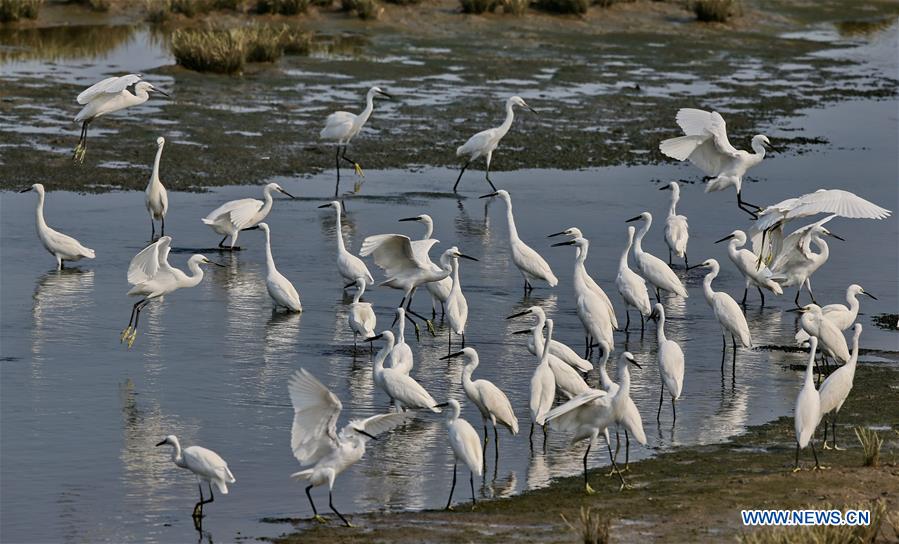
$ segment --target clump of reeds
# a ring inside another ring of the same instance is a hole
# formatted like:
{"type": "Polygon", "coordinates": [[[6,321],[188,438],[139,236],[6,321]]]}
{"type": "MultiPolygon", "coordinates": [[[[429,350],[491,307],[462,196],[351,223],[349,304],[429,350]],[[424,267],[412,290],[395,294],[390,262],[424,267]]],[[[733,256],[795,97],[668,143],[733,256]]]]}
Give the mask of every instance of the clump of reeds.
{"type": "Polygon", "coordinates": [[[523,15],[527,10],[530,4],[530,0],[501,0],[502,9],[504,13],[515,15],[523,15]]]}
{"type": "MultiPolygon", "coordinates": [[[[152,23],[161,23],[169,19],[172,14],[179,14],[189,18],[219,10],[239,11],[241,7],[241,0],[144,0],[146,14],[145,19],[152,23]]],[[[107,0],[89,0],[93,1],[109,1],[107,0]]]]}
{"type": "Polygon", "coordinates": [[[202,72],[235,73],[241,70],[246,59],[246,41],[244,32],[238,29],[179,29],[174,32],[171,39],[171,50],[178,64],[189,69],[202,72]]]}
{"type": "Polygon", "coordinates": [[[257,0],[256,7],[256,12],[262,14],[270,13],[280,15],[297,15],[305,12],[310,4],[310,0],[257,0]]]}
{"type": "Polygon", "coordinates": [[[341,0],[341,6],[343,11],[354,13],[361,19],[366,20],[377,19],[380,15],[383,9],[376,0],[341,0]]]}
{"type": "Polygon", "coordinates": [[[693,0],[691,6],[692,10],[696,16],[697,20],[704,22],[726,22],[732,17],[740,15],[741,9],[739,0],[693,0]]]}
{"type": "Polygon", "coordinates": [[[492,12],[497,6],[496,0],[460,0],[461,7],[463,13],[480,14],[487,12],[492,12]]]}
{"type": "Polygon", "coordinates": [[[567,519],[562,513],[560,515],[565,523],[583,544],[608,544],[610,535],[610,523],[608,519],[597,513],[592,512],[591,508],[587,507],[581,507],[579,517],[572,522],[567,519]]]}
{"type": "Polygon", "coordinates": [[[24,19],[36,19],[43,4],[43,0],[0,0],[0,22],[12,22],[24,19]]]}
{"type": "MultiPolygon", "coordinates": [[[[778,527],[770,527],[748,532],[740,536],[740,541],[744,544],[842,544],[847,543],[868,544],[876,542],[884,519],[887,519],[887,505],[882,499],[871,503],[864,503],[843,508],[844,514],[847,509],[860,510],[868,510],[870,514],[870,523],[866,525],[817,525],[778,527]]],[[[828,510],[835,509],[830,505],[814,505],[809,508],[828,510]]]]}
{"type": "Polygon", "coordinates": [[[245,60],[248,62],[273,62],[282,56],[284,49],[282,41],[284,29],[277,29],[265,26],[259,26],[241,29],[243,34],[242,38],[245,43],[245,60]]]}
{"type": "Polygon", "coordinates": [[[313,33],[289,28],[285,27],[281,35],[281,45],[284,53],[290,55],[305,55],[309,54],[312,48],[313,40],[313,33]]]}
{"type": "Polygon", "coordinates": [[[878,467],[880,463],[880,451],[884,440],[875,431],[862,427],[856,427],[854,430],[857,437],[862,446],[864,455],[863,466],[870,467],[878,467]]]}
{"type": "Polygon", "coordinates": [[[589,6],[589,0],[537,0],[536,6],[540,9],[550,12],[562,14],[582,14],[586,13],[589,6]]]}

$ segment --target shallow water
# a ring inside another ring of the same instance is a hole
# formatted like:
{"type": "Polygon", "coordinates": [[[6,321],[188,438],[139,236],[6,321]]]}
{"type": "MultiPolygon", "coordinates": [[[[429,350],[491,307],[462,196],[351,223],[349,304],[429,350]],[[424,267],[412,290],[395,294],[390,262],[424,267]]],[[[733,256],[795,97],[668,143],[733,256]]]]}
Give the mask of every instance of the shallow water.
{"type": "MultiPolygon", "coordinates": [[[[196,537],[189,515],[197,491],[192,477],[170,463],[168,451],[152,446],[168,433],[218,451],[229,463],[237,479],[230,494],[209,505],[204,526],[210,540],[279,534],[286,526],[259,523],[260,518],[312,515],[301,486],[287,477],[299,468],[288,447],[292,413],[286,388],[287,377],[300,366],[310,370],[343,400],[346,415],[365,416],[389,409],[387,398],[373,387],[367,352],[354,353],[346,318],[347,297],[334,280],[334,213],[316,208],[333,189],[330,174],[304,180],[278,179],[298,200],[278,199],[269,218],[277,266],[298,288],[306,311],[301,315],[272,314],[264,283],[263,237],[257,230],[240,236],[244,251],[223,255],[212,249],[219,240],[198,219],[227,199],[259,195],[256,187],[224,187],[205,194],[171,193],[167,226],[176,247],[170,259],[179,268],[195,250],[227,264],[227,269],[211,268],[200,286],[178,292],[145,310],[139,337],[130,352],[117,341],[131,307],[124,274],[130,258],[145,245],[148,225],[141,192],[122,192],[93,196],[49,192],[45,211],[50,225],[73,235],[97,251],[97,259],[60,273],[52,269],[53,259],[40,247],[33,228],[34,194],[0,194],[0,280],[2,284],[0,406],[3,499],[0,503],[4,539],[15,541],[181,541],[196,537]]],[[[396,219],[426,212],[434,216],[439,251],[455,244],[481,262],[462,262],[462,281],[470,308],[467,340],[482,356],[476,377],[491,379],[509,395],[524,432],[514,438],[502,430],[500,466],[494,466],[491,441],[485,480],[476,484],[481,497],[502,496],[548,484],[552,478],[579,472],[583,445],[570,448],[564,435],[535,436],[536,452],[528,449],[528,385],[536,360],[510,331],[524,327],[503,318],[531,304],[541,304],[556,321],[556,337],[580,351],[583,339],[571,292],[572,248],[550,248],[545,235],[576,224],[593,241],[587,267],[623,313],[613,282],[628,218],[648,208],[657,218],[644,247],[664,256],[661,225],[670,193],[657,191],[658,180],[698,177],[688,166],[665,166],[572,171],[532,170],[495,174],[494,181],[512,193],[519,234],[546,257],[562,282],[556,289],[539,288],[523,300],[520,277],[509,264],[503,203],[476,199],[486,188],[478,171],[464,177],[460,199],[448,192],[455,174],[445,169],[368,171],[362,196],[349,200],[343,236],[355,251],[367,235],[396,231],[418,237],[419,227],[396,219]]],[[[668,335],[683,344],[687,374],[674,428],[667,402],[658,427],[654,418],[659,394],[653,324],[645,335],[616,333],[616,353],[629,348],[645,368],[633,371],[633,396],[643,416],[650,447],[632,446],[632,459],[675,446],[721,441],[747,427],[790,413],[802,376],[785,365],[803,363],[806,355],[775,350],[740,350],[735,381],[729,369],[721,376],[719,330],[701,294],[702,272],[676,269],[689,286],[690,299],[667,298],[668,335]]],[[[896,103],[860,101],[808,112],[782,128],[831,142],[811,154],[766,158],[744,190],[747,200],[765,204],[822,187],[848,188],[894,211],[897,204],[896,103]]],[[[371,445],[365,459],[337,479],[334,503],[344,512],[442,507],[453,467],[441,416],[427,414],[371,445]]],[[[885,221],[833,220],[829,226],[848,242],[831,241],[832,259],[814,276],[813,287],[821,303],[841,302],[848,283],[860,283],[880,300],[862,300],[865,348],[898,351],[899,336],[870,325],[870,314],[897,311],[897,221],[895,216],[885,221]]],[[[739,298],[742,282],[716,239],[750,224],[733,203],[734,193],[703,194],[699,184],[684,185],[679,212],[690,217],[690,261],[715,256],[724,267],[714,286],[739,298]]],[[[460,363],[437,360],[447,351],[446,330],[438,322],[438,336],[415,342],[411,327],[406,332],[417,362],[413,373],[437,399],[463,398],[460,363]]],[[[789,309],[793,289],[761,311],[755,293],[750,293],[749,322],[756,345],[790,345],[797,318],[789,309]]],[[[380,330],[389,325],[401,293],[380,287],[365,293],[377,310],[380,330]]],[[[592,466],[608,463],[599,446],[589,459],[592,466]]],[[[477,411],[464,402],[464,416],[480,427],[477,411]]],[[[423,292],[414,305],[423,313],[430,303],[423,292]]],[[[320,507],[327,507],[326,492],[313,493],[320,507]]],[[[457,499],[466,499],[466,486],[458,486],[457,499]]],[[[612,489],[602,478],[593,487],[612,489]]]]}

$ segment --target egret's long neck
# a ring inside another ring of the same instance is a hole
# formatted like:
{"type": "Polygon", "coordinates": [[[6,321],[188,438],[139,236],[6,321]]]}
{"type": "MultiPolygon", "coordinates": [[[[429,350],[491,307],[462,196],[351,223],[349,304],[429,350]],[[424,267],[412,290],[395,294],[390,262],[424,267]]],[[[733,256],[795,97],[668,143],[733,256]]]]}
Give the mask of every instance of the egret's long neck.
{"type": "Polygon", "coordinates": [[[511,240],[516,242],[519,238],[516,227],[513,212],[511,200],[506,200],[507,218],[509,234],[511,240]]]}
{"type": "Polygon", "coordinates": [[[379,351],[375,357],[373,364],[374,372],[379,373],[384,370],[384,362],[389,354],[392,350],[394,346],[394,341],[388,341],[383,348],[379,351]]]}
{"type": "Polygon", "coordinates": [[[364,110],[357,116],[356,120],[356,124],[359,128],[368,120],[373,111],[374,101],[374,97],[373,93],[368,93],[366,100],[366,106],[364,110]]]}
{"type": "Polygon", "coordinates": [[[149,99],[149,94],[146,89],[142,88],[132,95],[134,97],[131,102],[135,105],[139,105],[145,102],[149,99]]]}
{"type": "Polygon", "coordinates": [[[618,374],[619,382],[619,386],[618,395],[629,395],[630,381],[630,374],[627,360],[620,360],[618,374]]]}
{"type": "Polygon", "coordinates": [[[718,274],[718,268],[712,268],[712,270],[704,277],[703,282],[703,289],[704,295],[709,304],[712,304],[714,298],[715,292],[712,288],[712,282],[718,274]]]}
{"type": "Polygon", "coordinates": [[[363,294],[365,290],[365,281],[361,281],[356,283],[357,289],[353,299],[353,303],[359,303],[363,294]]]}
{"type": "Polygon", "coordinates": [[[805,376],[804,386],[809,387],[813,389],[815,388],[814,381],[814,376],[815,354],[815,350],[811,350],[811,354],[808,361],[805,376]]]}
{"type": "Polygon", "coordinates": [[[661,343],[667,340],[664,328],[666,319],[663,312],[659,317],[657,329],[657,339],[659,343],[661,343]]]}
{"type": "Polygon", "coordinates": [[[451,263],[452,277],[452,286],[451,291],[457,293],[461,292],[461,287],[459,273],[459,267],[458,258],[454,258],[451,263]]]}
{"type": "Polygon", "coordinates": [[[751,143],[751,146],[757,157],[759,161],[764,158],[766,154],[766,150],[764,146],[761,142],[754,139],[751,143]]]}
{"type": "Polygon", "coordinates": [[[405,324],[406,320],[404,314],[398,321],[397,333],[396,340],[396,344],[405,343],[405,324]]]}
{"type": "Polygon", "coordinates": [[[479,364],[478,360],[474,359],[467,363],[463,368],[462,377],[463,385],[467,382],[471,382],[471,378],[473,374],[473,372],[479,364]]]}
{"type": "Polygon", "coordinates": [[[514,117],[513,106],[512,102],[506,102],[506,117],[503,123],[498,127],[502,137],[510,130],[514,117]]]}
{"type": "Polygon", "coordinates": [[[608,356],[605,349],[603,350],[603,354],[599,369],[600,375],[600,384],[603,389],[608,389],[611,385],[613,383],[607,371],[607,366],[608,356]]]}
{"type": "Polygon", "coordinates": [[[860,303],[855,292],[851,292],[847,294],[847,301],[850,312],[853,317],[852,321],[854,321],[857,316],[858,312],[860,308],[860,303]]]}
{"type": "Polygon", "coordinates": [[[173,445],[171,456],[172,460],[176,465],[181,466],[183,465],[182,449],[181,448],[180,443],[176,440],[173,445]]]}
{"type": "Polygon", "coordinates": [[[736,260],[738,253],[738,246],[741,245],[738,239],[732,239],[728,245],[728,254],[732,260],[736,260]]]}
{"type": "MultiPolygon", "coordinates": [[[[552,329],[548,327],[547,331],[547,335],[545,339],[542,336],[542,330],[537,330],[537,335],[540,336],[540,341],[542,345],[540,364],[547,364],[550,348],[552,333],[552,329]]],[[[537,348],[537,344],[535,340],[535,348],[537,348]]]]}
{"type": "Polygon", "coordinates": [[[829,246],[823,238],[819,236],[815,236],[813,240],[819,248],[820,252],[817,256],[817,260],[820,262],[826,261],[829,257],[829,246]]]}
{"type": "Polygon", "coordinates": [[[425,225],[425,233],[422,238],[424,240],[430,239],[432,237],[433,231],[433,223],[432,221],[428,221],[424,223],[425,225]]]}
{"type": "Polygon", "coordinates": [[[643,254],[642,241],[644,237],[648,231],[651,225],[652,219],[646,219],[644,223],[641,227],[637,232],[634,243],[634,250],[635,254],[643,254]]]}
{"type": "Polygon", "coordinates": [[[38,193],[38,194],[38,202],[36,208],[36,224],[38,231],[46,229],[47,225],[44,218],[44,212],[43,214],[45,197],[43,192],[38,193]]]}
{"type": "Polygon", "coordinates": [[[342,230],[341,211],[339,207],[336,210],[336,228],[338,251],[340,252],[344,252],[346,251],[343,238],[342,230]]]}
{"type": "Polygon", "coordinates": [[[272,272],[276,270],[275,264],[273,258],[271,248],[270,237],[270,233],[268,229],[265,230],[266,242],[265,248],[266,254],[266,260],[269,272],[272,272]]]}
{"type": "Polygon", "coordinates": [[[160,183],[159,174],[159,169],[163,147],[164,146],[159,146],[155,157],[153,169],[150,181],[151,185],[152,184],[160,183]]]}
{"type": "Polygon", "coordinates": [[[620,257],[619,262],[619,271],[623,270],[628,268],[628,255],[630,251],[633,244],[633,237],[629,236],[626,246],[620,257]]]}
{"type": "Polygon", "coordinates": [[[185,280],[183,280],[183,287],[193,287],[199,284],[202,280],[204,276],[204,273],[198,261],[191,261],[188,263],[188,267],[191,272],[191,275],[187,276],[185,280]]]}
{"type": "Polygon", "coordinates": [[[676,215],[676,207],[679,200],[679,194],[676,190],[672,191],[672,195],[669,208],[668,216],[670,217],[676,215]]]}
{"type": "Polygon", "coordinates": [[[848,360],[847,365],[851,364],[853,369],[857,362],[859,351],[859,339],[861,332],[857,331],[854,335],[852,349],[849,361],[848,360]]]}

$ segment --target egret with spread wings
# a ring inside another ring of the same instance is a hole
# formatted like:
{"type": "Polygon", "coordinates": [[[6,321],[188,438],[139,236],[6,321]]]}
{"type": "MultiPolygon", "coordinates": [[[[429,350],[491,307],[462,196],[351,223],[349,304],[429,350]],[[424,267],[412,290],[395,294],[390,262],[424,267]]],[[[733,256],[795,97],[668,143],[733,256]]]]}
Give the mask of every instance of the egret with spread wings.
{"type": "Polygon", "coordinates": [[[224,242],[230,235],[231,239],[229,250],[240,250],[236,244],[240,231],[254,228],[268,216],[273,204],[272,191],[278,191],[293,199],[293,196],[276,183],[269,183],[263,188],[264,202],[256,199],[249,198],[230,201],[218,207],[200,220],[218,234],[224,235],[217,247],[225,249],[224,242]]]}
{"type": "Polygon", "coordinates": [[[829,246],[822,237],[830,236],[843,241],[842,238],[832,233],[822,225],[837,216],[831,215],[822,220],[798,229],[784,239],[781,250],[774,258],[771,267],[772,274],[771,279],[779,283],[782,287],[797,286],[797,292],[794,301],[798,308],[799,298],[803,285],[806,287],[813,302],[815,299],[811,289],[810,280],[811,275],[829,259],[829,246]],[[819,252],[815,253],[812,249],[812,243],[818,248],[819,252]]]}

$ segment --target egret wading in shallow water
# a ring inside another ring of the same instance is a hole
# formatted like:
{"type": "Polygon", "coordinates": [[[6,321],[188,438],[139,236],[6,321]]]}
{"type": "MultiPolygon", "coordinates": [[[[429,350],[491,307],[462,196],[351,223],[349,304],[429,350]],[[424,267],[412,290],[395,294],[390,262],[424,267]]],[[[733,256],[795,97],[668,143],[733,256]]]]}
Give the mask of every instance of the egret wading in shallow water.
{"type": "Polygon", "coordinates": [[[479,197],[486,198],[497,196],[504,202],[506,206],[510,245],[513,262],[524,278],[524,290],[526,294],[533,289],[531,281],[539,280],[544,281],[551,287],[555,287],[559,283],[548,264],[538,253],[519,238],[513,214],[511,198],[508,192],[503,190],[479,197]]]}
{"type": "Polygon", "coordinates": [[[168,208],[168,203],[167,192],[159,177],[159,167],[165,141],[164,137],[158,137],[156,141],[157,147],[152,173],[145,191],[145,202],[151,221],[151,242],[156,241],[155,228],[155,221],[161,221],[161,236],[165,236],[165,218],[168,208]]]}
{"type": "Polygon", "coordinates": [[[703,281],[703,291],[706,301],[713,310],[715,317],[722,329],[722,358],[721,367],[723,373],[724,365],[724,357],[726,349],[726,339],[729,334],[732,340],[733,358],[733,371],[735,380],[735,364],[738,339],[741,346],[747,348],[751,347],[751,336],[747,321],[740,307],[730,295],[721,291],[713,291],[712,282],[717,276],[720,270],[719,263],[714,259],[709,259],[697,266],[710,269],[703,281]]]}
{"type": "Polygon", "coordinates": [[[819,464],[813,441],[813,436],[822,416],[819,393],[815,387],[813,374],[815,361],[815,352],[817,348],[817,338],[811,337],[809,342],[810,348],[810,353],[803,384],[796,401],[794,415],[794,424],[796,439],[796,454],[794,472],[800,471],[799,456],[800,450],[811,444],[816,470],[822,468],[819,464]]]}
{"type": "Polygon", "coordinates": [[[685,359],[682,349],[676,341],[668,339],[665,333],[665,312],[662,304],[656,303],[651,317],[657,320],[657,340],[658,346],[657,351],[659,371],[661,380],[659,405],[657,415],[657,422],[660,422],[660,418],[665,389],[667,389],[671,398],[673,419],[672,424],[676,423],[676,412],[675,401],[679,399],[683,388],[685,359]]]}
{"type": "Polygon", "coordinates": [[[672,192],[670,205],[668,214],[666,218],[664,233],[666,243],[669,249],[669,259],[668,264],[672,265],[672,254],[684,259],[684,267],[689,269],[686,251],[689,238],[688,222],[686,216],[678,215],[676,211],[676,207],[680,197],[680,191],[679,184],[675,182],[670,182],[669,184],[660,188],[660,190],[671,190],[672,192]]]}
{"type": "Polygon", "coordinates": [[[168,435],[155,446],[172,445],[172,461],[176,466],[189,470],[196,476],[200,495],[200,501],[196,503],[192,514],[195,519],[203,517],[203,506],[214,501],[212,486],[213,482],[222,494],[227,495],[229,491],[227,484],[236,482],[235,478],[229,469],[227,463],[215,452],[199,446],[192,446],[182,449],[177,437],[173,435],[168,435]],[[203,482],[207,483],[209,491],[209,500],[204,498],[202,487],[203,482]]]}
{"type": "Polygon", "coordinates": [[[451,346],[452,334],[455,333],[461,337],[461,346],[465,348],[465,328],[467,323],[468,311],[468,306],[467,301],[462,291],[459,275],[459,256],[454,253],[449,254],[452,271],[452,285],[451,290],[446,302],[446,306],[448,326],[448,350],[451,351],[451,346]]]}
{"type": "MultiPolygon", "coordinates": [[[[641,365],[637,363],[633,355],[629,352],[624,352],[619,356],[618,365],[618,382],[615,386],[614,390],[603,387],[611,397],[613,414],[617,425],[624,428],[626,443],[625,466],[623,471],[629,471],[629,436],[633,435],[636,441],[644,446],[648,443],[643,427],[641,415],[630,395],[631,378],[628,363],[632,364],[642,369],[641,365]]],[[[617,460],[619,445],[616,438],[615,460],[617,460]]],[[[604,350],[604,358],[608,358],[604,350]]]]}
{"type": "Polygon", "coordinates": [[[835,216],[831,215],[824,219],[795,231],[784,240],[782,249],[775,259],[771,267],[772,274],[771,279],[779,283],[781,287],[798,286],[794,303],[799,307],[799,297],[804,284],[813,302],[817,303],[811,290],[810,277],[829,259],[829,245],[824,241],[823,236],[831,236],[842,241],[846,241],[822,226],[835,216]],[[812,252],[812,243],[819,249],[818,253],[812,252]]]}
{"type": "Polygon", "coordinates": [[[332,493],[336,477],[363,457],[367,442],[407,421],[410,417],[404,413],[393,413],[376,415],[368,418],[351,420],[337,433],[337,423],[343,406],[338,397],[307,371],[302,368],[292,375],[288,383],[288,389],[294,412],[291,434],[291,448],[295,457],[305,469],[290,475],[292,479],[308,482],[305,491],[313,510],[315,520],[321,522],[325,521],[318,513],[311,495],[311,488],[327,484],[329,489],[329,507],[347,526],[351,526],[345,517],[334,508],[332,493]]]}
{"type": "Polygon", "coordinates": [[[449,441],[454,455],[453,477],[450,494],[445,509],[450,511],[456,482],[458,461],[461,460],[470,470],[470,485],[473,507],[476,503],[474,488],[474,476],[483,476],[483,451],[479,437],[470,423],[460,417],[461,411],[460,404],[454,399],[449,399],[446,422],[449,441]]]}
{"type": "MultiPolygon", "coordinates": [[[[854,327],[853,344],[851,355],[846,364],[838,368],[826,378],[819,389],[820,409],[822,417],[832,412],[830,423],[832,429],[833,449],[841,450],[836,443],[836,418],[842,406],[846,400],[853,386],[854,376],[856,370],[859,352],[859,339],[862,332],[862,325],[857,323],[854,327]]],[[[827,443],[828,427],[825,420],[823,445],[823,449],[830,449],[827,443]]]]}
{"type": "Polygon", "coordinates": [[[395,341],[393,333],[388,330],[366,340],[371,342],[382,338],[386,341],[384,346],[376,355],[373,362],[373,382],[393,400],[398,411],[414,409],[427,409],[433,412],[440,412],[440,406],[428,392],[414,379],[399,369],[385,368],[384,362],[394,347],[395,341]]]}
{"type": "Polygon", "coordinates": [[[481,157],[486,157],[486,179],[492,190],[497,191],[489,176],[492,153],[497,147],[500,141],[510,130],[514,117],[514,106],[523,107],[536,114],[535,110],[526,104],[524,100],[516,95],[507,99],[505,104],[506,118],[500,126],[482,131],[473,136],[455,151],[458,157],[467,156],[469,160],[463,165],[452,190],[456,192],[463,174],[473,161],[481,157]]]}
{"type": "Polygon", "coordinates": [[[267,217],[271,210],[273,204],[272,191],[278,191],[292,199],[296,198],[275,183],[268,183],[263,190],[264,202],[256,199],[249,198],[229,201],[214,210],[200,221],[209,226],[212,230],[223,237],[217,247],[224,249],[224,243],[227,238],[231,238],[229,250],[237,250],[241,249],[236,244],[240,231],[254,228],[267,217]]]}
{"type": "Polygon", "coordinates": [[[328,208],[333,208],[336,213],[335,219],[336,221],[335,231],[337,244],[337,267],[340,275],[347,283],[342,287],[345,289],[357,285],[360,279],[368,285],[374,285],[373,277],[362,260],[348,251],[345,246],[342,233],[341,214],[342,204],[337,200],[318,206],[319,209],[328,208]]]}
{"type": "MultiPolygon", "coordinates": [[[[529,407],[531,418],[531,425],[529,435],[529,440],[532,450],[533,446],[532,440],[535,423],[543,428],[545,446],[546,442],[546,415],[551,408],[555,396],[556,388],[555,377],[548,363],[549,349],[552,341],[553,319],[547,319],[545,323],[547,337],[541,348],[537,365],[530,381],[530,390],[529,407]]],[[[542,334],[542,331],[537,331],[537,334],[542,334]]]]}
{"type": "Polygon", "coordinates": [[[86,152],[87,129],[90,123],[99,117],[133,106],[142,104],[149,99],[149,93],[154,92],[167,96],[168,94],[158,89],[148,82],[142,80],[142,76],[138,74],[129,74],[123,76],[106,78],[83,91],[77,96],[77,102],[85,107],[74,118],[75,123],[81,123],[81,132],[79,141],[73,152],[73,160],[79,163],[83,163],[86,152]]]}
{"type": "Polygon", "coordinates": [[[344,111],[338,111],[330,114],[326,119],[325,126],[319,134],[322,139],[333,141],[337,143],[335,163],[337,174],[337,181],[335,187],[335,198],[339,195],[340,173],[340,164],[342,159],[353,165],[357,176],[365,177],[360,164],[346,155],[348,145],[353,138],[358,135],[373,112],[375,96],[381,96],[387,98],[393,98],[389,94],[376,87],[371,87],[366,95],[366,106],[361,113],[355,114],[344,111]]]}
{"type": "Polygon", "coordinates": [[[48,226],[44,218],[45,190],[43,184],[37,183],[28,188],[21,190],[20,193],[35,191],[38,195],[38,202],[36,208],[36,228],[39,239],[47,251],[57,259],[57,270],[63,270],[65,261],[77,261],[83,258],[95,259],[95,251],[82,245],[78,240],[57,231],[48,226]]]}
{"type": "Polygon", "coordinates": [[[767,137],[761,134],[753,136],[751,143],[752,153],[734,148],[727,137],[725,120],[718,113],[689,108],[684,108],[677,111],[676,122],[684,132],[684,136],[668,139],[661,142],[659,148],[664,155],[680,161],[688,160],[706,174],[704,180],[709,182],[706,186],[705,192],[720,191],[732,186],[736,189],[738,206],[754,217],[760,208],[743,200],[741,192],[743,177],[749,169],[759,164],[766,155],[766,146],[772,147],[767,137]]]}
{"type": "MultiPolygon", "coordinates": [[[[575,369],[585,373],[591,371],[593,367],[592,363],[582,358],[572,349],[558,340],[553,340],[549,343],[550,347],[550,355],[556,357],[563,362],[575,369]]],[[[509,316],[505,319],[512,319],[528,315],[534,315],[536,320],[533,328],[527,331],[521,331],[522,334],[530,333],[535,330],[540,332],[540,339],[542,339],[542,333],[546,320],[546,316],[544,310],[538,306],[532,306],[521,312],[509,316]]],[[[542,348],[537,348],[538,343],[535,336],[531,335],[528,338],[527,348],[532,355],[539,356],[542,352],[542,348]]],[[[542,347],[542,341],[538,344],[542,347]]]]}
{"type": "MultiPolygon", "coordinates": [[[[553,375],[557,391],[561,394],[570,399],[586,391],[589,387],[579,372],[574,367],[558,358],[550,352],[547,356],[547,363],[553,375]]],[[[536,353],[542,354],[546,341],[543,336],[543,323],[539,321],[530,329],[517,331],[512,334],[530,334],[533,345],[536,353]]]]}
{"type": "MultiPolygon", "coordinates": [[[[431,268],[436,271],[444,269],[446,264],[441,261],[440,267],[431,261],[428,252],[431,246],[428,241],[432,239],[434,226],[432,218],[426,214],[422,214],[414,217],[404,218],[398,221],[405,222],[413,221],[421,223],[425,226],[425,232],[421,238],[412,242],[413,251],[424,250],[424,254],[419,256],[426,259],[431,264],[431,268]]],[[[441,308],[441,315],[445,314],[445,304],[452,288],[452,279],[448,277],[438,281],[428,282],[425,286],[431,295],[432,299],[432,318],[436,318],[437,308],[438,302],[441,308]]]]}
{"type": "Polygon", "coordinates": [[[350,307],[348,318],[349,326],[353,332],[354,346],[354,352],[357,347],[357,338],[360,334],[364,340],[367,340],[375,336],[374,330],[376,325],[376,315],[370,302],[360,302],[366,287],[366,281],[362,278],[357,278],[356,283],[357,289],[350,307]]]}
{"type": "MultiPolygon", "coordinates": [[[[844,331],[851,327],[857,318],[860,306],[857,296],[863,294],[877,301],[876,297],[865,290],[859,284],[853,284],[848,287],[846,294],[846,298],[848,306],[841,304],[833,304],[827,305],[821,308],[823,317],[833,323],[839,330],[844,331]]],[[[801,329],[795,334],[796,342],[801,344],[807,341],[809,337],[808,333],[801,329]]]]}
{"type": "Polygon", "coordinates": [[[405,341],[405,327],[406,323],[405,310],[401,307],[396,309],[396,320],[395,324],[397,328],[395,344],[388,357],[389,368],[395,369],[409,375],[414,365],[414,359],[412,349],[405,341]]]}
{"type": "MultiPolygon", "coordinates": [[[[610,299],[605,292],[593,278],[589,274],[586,269],[585,264],[589,247],[589,242],[577,227],[571,227],[563,231],[548,235],[548,238],[564,235],[570,236],[572,241],[582,237],[588,244],[575,244],[578,248],[576,255],[574,273],[576,293],[583,285],[602,299],[608,307],[612,328],[617,329],[618,327],[617,317],[610,299]]],[[[554,244],[554,246],[566,245],[568,244],[554,244]]]]}
{"type": "Polygon", "coordinates": [[[134,304],[128,326],[121,333],[120,341],[127,342],[130,349],[136,338],[140,313],[144,307],[155,299],[169,294],[181,288],[194,287],[202,281],[204,274],[200,264],[213,264],[224,268],[224,265],[212,262],[203,255],[197,254],[190,257],[187,263],[191,276],[169,265],[167,258],[171,248],[171,236],[163,236],[156,242],[148,246],[137,254],[130,262],[127,274],[127,281],[134,286],[128,292],[128,296],[142,296],[141,300],[134,304]]]}
{"type": "Polygon", "coordinates": [[[266,262],[267,268],[266,287],[276,309],[281,307],[293,312],[302,312],[302,306],[298,292],[293,285],[288,279],[278,272],[272,256],[271,246],[270,231],[269,226],[263,222],[258,225],[260,229],[264,231],[266,238],[266,262]]]}
{"type": "Polygon", "coordinates": [[[518,422],[508,398],[496,385],[485,379],[472,380],[473,371],[479,366],[479,357],[477,351],[469,347],[441,358],[443,360],[461,356],[465,357],[461,382],[467,398],[476,405],[482,416],[484,432],[484,447],[483,454],[486,455],[488,436],[487,421],[492,424],[495,440],[495,459],[499,459],[499,445],[497,423],[506,427],[513,435],[517,435],[519,429],[518,422]]]}
{"type": "Polygon", "coordinates": [[[657,302],[660,302],[660,290],[664,290],[688,299],[688,293],[678,277],[665,262],[642,249],[642,241],[652,225],[652,215],[648,212],[644,212],[626,221],[631,222],[642,220],[643,224],[637,233],[635,238],[633,252],[636,264],[642,276],[655,287],[657,302]]]}
{"type": "Polygon", "coordinates": [[[848,362],[850,355],[845,338],[841,330],[831,321],[824,316],[820,307],[814,304],[809,304],[799,310],[802,314],[800,321],[800,327],[806,334],[817,338],[822,355],[827,355],[842,363],[848,362]]]}
{"type": "Polygon", "coordinates": [[[729,235],[716,241],[715,244],[730,240],[728,247],[728,255],[730,259],[745,278],[745,285],[743,298],[740,304],[745,307],[749,286],[754,285],[757,289],[761,299],[761,306],[764,307],[764,296],[762,286],[777,295],[781,295],[783,291],[779,284],[770,278],[773,274],[767,266],[759,266],[756,255],[748,249],[741,249],[747,242],[746,234],[740,230],[735,230],[729,235]]]}
{"type": "Polygon", "coordinates": [[[627,230],[627,244],[620,258],[618,272],[615,283],[625,303],[626,319],[625,331],[627,331],[630,323],[629,308],[633,307],[639,312],[641,321],[641,334],[644,330],[644,318],[649,316],[652,312],[652,308],[645,280],[628,267],[628,258],[634,239],[635,229],[632,225],[627,230]]]}

